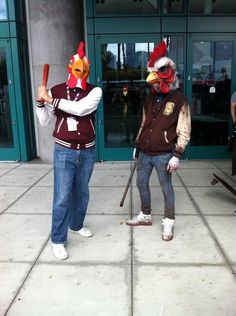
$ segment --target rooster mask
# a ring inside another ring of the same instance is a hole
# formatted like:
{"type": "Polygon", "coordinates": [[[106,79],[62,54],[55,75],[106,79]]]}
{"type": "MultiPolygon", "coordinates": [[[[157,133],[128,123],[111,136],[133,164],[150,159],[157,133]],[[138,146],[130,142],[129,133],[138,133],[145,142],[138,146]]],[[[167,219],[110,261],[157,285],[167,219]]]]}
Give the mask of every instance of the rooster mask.
{"type": "Polygon", "coordinates": [[[171,59],[167,57],[167,49],[166,44],[163,39],[162,42],[155,47],[153,52],[150,56],[150,59],[148,63],[147,69],[149,73],[148,78],[147,76],[146,82],[153,85],[154,90],[165,94],[172,90],[173,90],[179,87],[176,68],[175,63],[171,59]]]}
{"type": "Polygon", "coordinates": [[[67,84],[69,88],[73,88],[77,87],[82,89],[84,90],[86,89],[87,81],[90,71],[90,67],[89,69],[90,64],[88,59],[84,54],[84,43],[80,42],[77,53],[70,58],[68,69],[69,76],[68,77],[67,84]]]}

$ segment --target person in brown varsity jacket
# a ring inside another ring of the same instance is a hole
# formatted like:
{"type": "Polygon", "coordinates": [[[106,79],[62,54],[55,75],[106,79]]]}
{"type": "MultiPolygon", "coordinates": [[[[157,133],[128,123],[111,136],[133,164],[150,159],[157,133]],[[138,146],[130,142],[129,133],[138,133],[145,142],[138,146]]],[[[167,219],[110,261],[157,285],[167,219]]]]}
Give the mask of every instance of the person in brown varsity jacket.
{"type": "Polygon", "coordinates": [[[166,56],[167,49],[164,39],[154,50],[150,57],[148,64],[148,70],[150,73],[146,79],[147,83],[151,84],[154,92],[152,96],[147,98],[143,108],[143,117],[141,126],[136,141],[136,147],[134,151],[134,159],[137,159],[137,188],[138,186],[141,202],[141,210],[138,216],[133,219],[127,220],[126,224],[131,226],[146,225],[152,225],[151,212],[151,199],[149,183],[150,176],[153,168],[155,168],[157,173],[160,184],[164,197],[164,217],[162,221],[163,228],[162,239],[169,242],[173,237],[173,228],[175,216],[175,196],[171,179],[172,172],[176,171],[179,165],[179,159],[190,139],[191,122],[188,102],[186,98],[179,90],[176,67],[173,61],[166,56]]]}
{"type": "Polygon", "coordinates": [[[95,159],[95,113],[103,92],[99,88],[86,82],[89,75],[89,62],[84,53],[84,44],[81,42],[78,49],[78,53],[71,57],[68,69],[69,76],[67,82],[55,86],[49,91],[43,86],[38,87],[37,107],[36,112],[41,125],[48,125],[52,120],[56,119],[53,135],[55,141],[54,152],[54,191],[51,238],[53,252],[56,258],[61,259],[68,259],[68,254],[65,248],[68,230],[73,233],[86,237],[90,237],[93,235],[91,231],[83,225],[89,199],[89,188],[88,184],[93,170],[95,159]]]}

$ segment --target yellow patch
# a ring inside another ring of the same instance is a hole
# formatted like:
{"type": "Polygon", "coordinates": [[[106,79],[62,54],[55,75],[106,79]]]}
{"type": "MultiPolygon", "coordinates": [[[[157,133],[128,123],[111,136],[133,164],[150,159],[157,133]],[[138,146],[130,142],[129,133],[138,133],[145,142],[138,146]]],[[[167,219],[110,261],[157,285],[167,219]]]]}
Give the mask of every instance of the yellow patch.
{"type": "Polygon", "coordinates": [[[165,106],[165,108],[163,114],[168,116],[172,114],[175,106],[176,105],[172,102],[167,102],[165,106]]]}

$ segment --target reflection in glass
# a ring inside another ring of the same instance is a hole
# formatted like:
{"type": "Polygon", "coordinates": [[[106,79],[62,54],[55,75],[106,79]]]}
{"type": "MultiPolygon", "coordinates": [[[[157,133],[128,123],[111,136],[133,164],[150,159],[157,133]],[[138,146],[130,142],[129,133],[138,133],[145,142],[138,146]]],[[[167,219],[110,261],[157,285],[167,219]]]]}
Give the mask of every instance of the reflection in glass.
{"type": "Polygon", "coordinates": [[[163,3],[163,14],[184,14],[185,12],[185,1],[181,0],[164,0],[163,3]]]}
{"type": "Polygon", "coordinates": [[[235,14],[236,12],[235,0],[214,1],[214,0],[211,1],[207,0],[190,0],[189,3],[189,13],[192,14],[235,14]]]}
{"type": "Polygon", "coordinates": [[[7,11],[6,4],[6,0],[0,0],[0,20],[4,20],[7,19],[7,11]]]}
{"type": "Polygon", "coordinates": [[[146,79],[147,75],[146,68],[150,52],[152,52],[154,47],[154,43],[116,43],[112,44],[106,44],[102,45],[103,89],[104,115],[105,143],[105,147],[133,147],[134,143],[142,117],[142,109],[143,103],[149,91],[149,87],[146,83],[146,79]]]}
{"type": "Polygon", "coordinates": [[[155,14],[159,11],[158,8],[158,3],[159,1],[131,0],[127,1],[128,0],[96,0],[96,14],[101,15],[127,15],[148,14],[155,14]]]}
{"type": "Polygon", "coordinates": [[[6,61],[6,54],[4,49],[0,47],[0,148],[6,148],[13,147],[13,142],[12,125],[10,107],[9,103],[8,84],[7,76],[6,61]]]}
{"type": "Polygon", "coordinates": [[[184,36],[182,35],[174,35],[172,36],[167,36],[167,42],[169,49],[168,53],[168,57],[174,61],[176,65],[177,69],[178,76],[180,87],[180,89],[183,93],[184,89],[184,85],[183,87],[184,81],[184,36]]]}
{"type": "Polygon", "coordinates": [[[203,42],[193,42],[193,55],[192,78],[192,106],[191,110],[192,114],[192,134],[191,139],[192,145],[198,146],[219,145],[227,145],[228,127],[228,121],[231,86],[231,75],[232,53],[232,42],[203,42]]]}

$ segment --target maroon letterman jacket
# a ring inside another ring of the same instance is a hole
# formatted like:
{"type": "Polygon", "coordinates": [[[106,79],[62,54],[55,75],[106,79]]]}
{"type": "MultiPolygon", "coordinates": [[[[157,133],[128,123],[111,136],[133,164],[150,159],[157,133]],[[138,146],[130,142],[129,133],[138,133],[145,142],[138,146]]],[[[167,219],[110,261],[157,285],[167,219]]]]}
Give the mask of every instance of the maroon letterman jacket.
{"type": "MultiPolygon", "coordinates": [[[[65,83],[54,86],[51,90],[53,100],[53,104],[55,108],[56,123],[53,135],[55,142],[65,147],[76,149],[83,149],[88,148],[94,146],[95,142],[95,111],[90,114],[83,116],[78,116],[72,115],[61,110],[56,106],[60,99],[67,99],[67,92],[66,83],[65,83]],[[77,131],[68,131],[67,118],[72,116],[77,122],[77,131]]],[[[88,83],[87,84],[86,90],[84,90],[77,88],[70,89],[70,98],[72,102],[74,99],[79,91],[79,96],[77,100],[78,101],[88,95],[91,90],[95,88],[95,86],[88,83]]]]}

